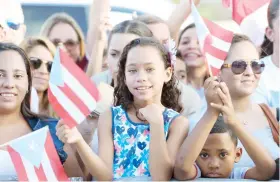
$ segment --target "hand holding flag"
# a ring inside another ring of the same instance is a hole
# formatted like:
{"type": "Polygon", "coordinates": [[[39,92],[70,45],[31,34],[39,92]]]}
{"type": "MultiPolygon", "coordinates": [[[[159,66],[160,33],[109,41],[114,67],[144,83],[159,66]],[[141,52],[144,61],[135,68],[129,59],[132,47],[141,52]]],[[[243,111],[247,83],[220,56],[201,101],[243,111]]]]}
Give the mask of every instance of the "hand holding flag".
{"type": "Polygon", "coordinates": [[[72,144],[78,143],[80,141],[84,139],[76,127],[74,127],[70,129],[69,126],[65,125],[64,121],[62,120],[60,120],[57,125],[56,128],[56,134],[58,137],[63,143],[72,144]]]}
{"type": "Polygon", "coordinates": [[[58,115],[64,120],[67,125],[71,128],[84,121],[89,114],[96,108],[96,103],[99,99],[99,94],[98,90],[94,84],[86,75],[75,63],[67,54],[67,53],[60,48],[58,48],[53,63],[52,69],[50,75],[49,87],[48,94],[49,100],[53,108],[58,115]]]}

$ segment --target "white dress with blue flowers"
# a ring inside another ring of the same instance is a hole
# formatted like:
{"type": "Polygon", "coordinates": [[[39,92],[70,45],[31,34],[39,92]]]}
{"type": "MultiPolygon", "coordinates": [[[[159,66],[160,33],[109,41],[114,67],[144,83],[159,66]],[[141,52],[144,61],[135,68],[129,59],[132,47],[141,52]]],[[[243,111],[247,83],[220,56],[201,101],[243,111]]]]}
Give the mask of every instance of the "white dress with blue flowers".
{"type": "MultiPolygon", "coordinates": [[[[131,121],[126,111],[120,106],[116,107],[112,107],[112,127],[114,146],[114,156],[113,169],[114,179],[127,177],[150,176],[149,165],[149,156],[150,128],[149,124],[140,123],[136,123],[131,121]]],[[[164,124],[164,131],[166,139],[167,139],[170,126],[171,122],[180,114],[175,111],[171,109],[167,109],[163,112],[164,124]]]]}

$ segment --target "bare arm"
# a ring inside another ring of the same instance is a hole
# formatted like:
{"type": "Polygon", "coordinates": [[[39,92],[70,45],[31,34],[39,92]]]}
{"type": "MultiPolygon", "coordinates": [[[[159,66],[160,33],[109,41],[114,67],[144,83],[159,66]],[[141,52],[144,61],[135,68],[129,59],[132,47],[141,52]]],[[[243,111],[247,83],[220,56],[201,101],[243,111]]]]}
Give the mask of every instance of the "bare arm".
{"type": "Polygon", "coordinates": [[[150,170],[153,180],[170,180],[172,176],[176,156],[177,152],[183,141],[187,135],[188,131],[188,127],[189,125],[187,119],[181,116],[180,116],[174,120],[170,126],[168,140],[165,140],[164,131],[164,123],[156,125],[152,125],[150,130],[151,134],[150,149],[150,160],[149,158],[150,166],[150,170]]]}
{"type": "MultiPolygon", "coordinates": [[[[167,24],[169,28],[171,35],[172,38],[176,40],[177,40],[178,35],[181,26],[190,14],[191,12],[191,5],[190,0],[181,0],[180,2],[174,10],[170,16],[167,22],[167,24]]],[[[200,0],[194,0],[194,2],[196,5],[199,4],[200,0]]]]}
{"type": "Polygon", "coordinates": [[[61,141],[68,144],[72,144],[77,151],[84,165],[88,172],[98,180],[105,180],[107,181],[112,180],[113,176],[112,172],[113,154],[113,145],[111,129],[112,125],[111,116],[111,110],[101,115],[99,121],[99,140],[100,144],[99,149],[100,157],[94,153],[88,144],[83,138],[79,132],[76,127],[71,129],[66,125],[65,125],[63,121],[59,121],[57,128],[57,135],[61,141]]]}
{"type": "Polygon", "coordinates": [[[208,108],[205,114],[200,120],[196,126],[185,140],[183,144],[180,149],[176,158],[174,173],[174,177],[180,180],[184,180],[191,179],[195,178],[196,173],[196,169],[194,164],[202,149],[208,137],[210,132],[216,121],[220,112],[216,109],[211,108],[209,105],[211,102],[220,103],[222,102],[216,93],[217,87],[220,83],[216,81],[216,77],[209,77],[204,84],[205,92],[205,96],[208,104],[208,108]]]}
{"type": "Polygon", "coordinates": [[[196,173],[196,169],[194,165],[194,164],[202,149],[209,135],[209,134],[217,119],[219,114],[217,111],[208,109],[207,111],[199,122],[193,130],[185,140],[180,149],[177,156],[175,165],[174,176],[176,179],[183,180],[187,180],[195,178],[196,173]]]}
{"type": "Polygon", "coordinates": [[[276,167],[276,165],[274,161],[266,149],[257,142],[255,138],[250,135],[241,124],[239,121],[236,121],[234,125],[230,125],[233,131],[237,136],[250,156],[254,162],[256,166],[250,169],[246,172],[245,179],[266,180],[270,179],[273,175],[275,171],[276,167]]]}
{"type": "Polygon", "coordinates": [[[84,180],[87,179],[87,174],[86,176],[83,170],[83,167],[80,162],[79,160],[79,156],[76,155],[78,155],[76,151],[77,150],[73,148],[75,147],[71,147],[70,144],[65,144],[64,149],[68,156],[63,166],[65,171],[69,177],[75,177],[80,176],[78,177],[83,177],[84,180]]]}
{"type": "MultiPolygon", "coordinates": [[[[64,147],[64,151],[67,153],[68,157],[64,164],[64,168],[69,177],[74,177],[81,176],[85,180],[91,180],[91,176],[90,176],[88,171],[78,153],[75,146],[72,144],[66,144],[64,147]]],[[[97,118],[87,118],[87,120],[83,122],[77,127],[87,144],[90,144],[91,140],[92,140],[93,134],[97,126],[97,118]]]]}
{"type": "MultiPolygon", "coordinates": [[[[73,177],[78,176],[83,176],[84,181],[85,180],[91,180],[91,176],[88,169],[87,169],[82,160],[78,152],[77,151],[75,146],[67,144],[64,148],[68,155],[67,161],[65,162],[64,167],[67,172],[67,174],[73,176],[73,177]]],[[[88,117],[86,121],[83,122],[77,127],[82,136],[87,144],[88,144],[89,146],[92,141],[93,135],[97,127],[97,125],[98,117],[93,117],[95,118],[88,117]]]]}
{"type": "Polygon", "coordinates": [[[108,111],[106,112],[100,116],[98,124],[98,128],[99,132],[98,131],[99,147],[99,157],[94,153],[87,143],[83,140],[80,142],[76,144],[77,149],[82,160],[90,174],[96,178],[98,180],[105,180],[107,181],[112,180],[113,176],[112,172],[113,154],[113,145],[111,127],[112,127],[111,112],[112,111],[108,111]]]}
{"type": "Polygon", "coordinates": [[[103,51],[106,46],[105,26],[106,26],[108,20],[109,14],[110,4],[109,0],[93,0],[93,1],[90,12],[89,23],[89,27],[87,37],[87,52],[90,58],[87,70],[87,75],[91,77],[93,75],[97,73],[101,72],[102,69],[103,51]]]}
{"type": "Polygon", "coordinates": [[[228,88],[225,83],[221,82],[220,84],[220,88],[217,93],[222,100],[223,104],[212,104],[212,108],[213,107],[219,110],[223,113],[224,117],[225,123],[229,125],[233,131],[237,136],[250,156],[254,162],[255,166],[247,171],[245,175],[245,179],[266,180],[271,178],[275,171],[276,165],[274,161],[265,148],[258,143],[255,138],[250,135],[245,129],[236,116],[234,109],[229,92],[228,88]]]}

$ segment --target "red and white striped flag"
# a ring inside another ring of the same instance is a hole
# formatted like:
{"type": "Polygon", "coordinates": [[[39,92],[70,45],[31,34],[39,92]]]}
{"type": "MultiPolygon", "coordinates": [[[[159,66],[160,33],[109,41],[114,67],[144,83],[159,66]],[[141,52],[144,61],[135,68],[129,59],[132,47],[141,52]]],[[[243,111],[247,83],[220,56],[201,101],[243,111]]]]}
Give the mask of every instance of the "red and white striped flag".
{"type": "Polygon", "coordinates": [[[69,127],[73,127],[80,123],[84,121],[89,114],[96,108],[96,104],[99,99],[99,92],[97,88],[91,80],[87,76],[75,63],[67,54],[65,51],[60,48],[59,47],[55,56],[52,68],[50,75],[49,87],[48,94],[49,100],[54,110],[64,121],[69,127]]]}
{"type": "Polygon", "coordinates": [[[19,181],[68,181],[68,178],[61,163],[49,131],[49,127],[45,127],[36,131],[17,139],[10,142],[6,145],[6,147],[16,170],[17,176],[19,181]]]}
{"type": "Polygon", "coordinates": [[[209,72],[211,76],[215,76],[218,74],[221,67],[226,57],[231,45],[231,42],[233,38],[233,32],[230,31],[223,28],[215,23],[201,17],[193,2],[192,3],[192,14],[196,28],[197,34],[199,41],[200,46],[205,56],[208,67],[209,72]]]}
{"type": "Polygon", "coordinates": [[[239,24],[242,32],[243,33],[248,36],[249,36],[252,41],[258,46],[262,44],[263,40],[264,40],[265,30],[268,25],[267,16],[267,12],[270,1],[271,0],[223,0],[223,3],[225,7],[230,7],[231,4],[232,6],[232,18],[235,22],[239,24]]]}

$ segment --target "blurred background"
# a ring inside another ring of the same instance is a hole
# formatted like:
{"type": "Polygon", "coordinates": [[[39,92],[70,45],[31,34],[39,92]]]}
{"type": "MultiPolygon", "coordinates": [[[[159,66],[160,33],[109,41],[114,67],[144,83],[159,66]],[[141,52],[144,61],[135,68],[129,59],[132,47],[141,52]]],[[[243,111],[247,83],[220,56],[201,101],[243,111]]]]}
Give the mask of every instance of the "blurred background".
{"type": "MultiPolygon", "coordinates": [[[[65,12],[69,14],[76,19],[76,20],[80,25],[85,35],[87,30],[88,24],[88,17],[91,5],[94,0],[20,0],[23,6],[24,13],[25,17],[25,22],[28,28],[27,35],[36,35],[36,33],[40,32],[40,28],[44,21],[51,15],[57,12],[65,12]]],[[[132,19],[132,15],[151,14],[158,16],[166,20],[169,16],[180,0],[111,0],[111,6],[110,21],[113,26],[118,23],[124,20],[132,19]]],[[[238,32],[240,28],[231,20],[231,13],[230,9],[222,8],[222,0],[202,0],[198,8],[202,16],[214,21],[226,28],[238,32]]],[[[185,27],[191,20],[187,20],[181,27],[185,27]]]]}

